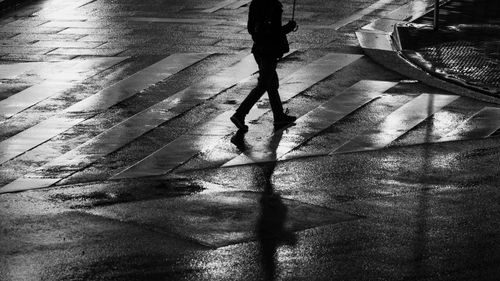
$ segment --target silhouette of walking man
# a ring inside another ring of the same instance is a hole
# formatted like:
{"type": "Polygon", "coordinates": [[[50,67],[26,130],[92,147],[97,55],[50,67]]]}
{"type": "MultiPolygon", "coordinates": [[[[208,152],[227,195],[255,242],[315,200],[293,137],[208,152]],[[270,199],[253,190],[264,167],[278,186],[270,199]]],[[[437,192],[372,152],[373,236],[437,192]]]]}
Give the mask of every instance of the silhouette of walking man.
{"type": "Polygon", "coordinates": [[[254,43],[252,48],[252,52],[259,69],[259,76],[257,85],[244,100],[234,114],[230,119],[236,126],[240,130],[247,131],[248,127],[245,123],[245,117],[250,110],[261,97],[267,91],[273,114],[275,127],[280,127],[294,122],[296,117],[287,115],[283,110],[282,103],[278,92],[279,84],[278,76],[276,70],[277,64],[284,54],[289,51],[289,47],[286,35],[296,29],[297,25],[293,19],[283,26],[281,22],[283,9],[280,0],[252,0],[249,10],[248,23],[248,31],[251,35],[254,43]]]}

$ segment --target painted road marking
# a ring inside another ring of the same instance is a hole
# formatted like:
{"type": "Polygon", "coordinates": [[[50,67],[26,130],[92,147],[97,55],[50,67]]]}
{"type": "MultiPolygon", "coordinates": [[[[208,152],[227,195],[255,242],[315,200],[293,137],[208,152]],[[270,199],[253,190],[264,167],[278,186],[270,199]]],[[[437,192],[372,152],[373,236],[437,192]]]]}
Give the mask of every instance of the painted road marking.
{"type": "Polygon", "coordinates": [[[117,103],[130,97],[142,90],[163,80],[172,75],[211,55],[207,53],[176,53],[126,78],[78,103],[77,103],[65,110],[67,112],[78,112],[101,111],[106,109],[117,103]]]}
{"type": "Polygon", "coordinates": [[[360,19],[365,16],[373,12],[394,1],[395,0],[381,0],[377,2],[360,11],[355,13],[348,17],[338,21],[331,25],[325,27],[329,28],[333,28],[335,30],[337,30],[350,23],[360,19]]]}
{"type": "Polygon", "coordinates": [[[209,24],[216,25],[220,24],[227,23],[227,21],[215,19],[190,18],[166,18],[144,17],[129,17],[128,19],[131,21],[145,22],[154,23],[171,23],[192,24],[209,24]]]}
{"type": "MultiPolygon", "coordinates": [[[[51,80],[56,81],[60,77],[62,73],[80,63],[87,60],[94,60],[98,61],[104,59],[102,58],[97,58],[95,59],[91,59],[81,60],[77,59],[52,62],[34,62],[22,63],[4,64],[0,65],[0,79],[14,79],[19,77],[17,76],[25,75],[34,76],[38,79],[43,80],[51,80]]],[[[103,58],[108,60],[109,58],[103,58]]]]}
{"type": "Polygon", "coordinates": [[[76,63],[72,60],[64,60],[66,61],[48,62],[40,62],[18,63],[8,64],[4,65],[0,65],[0,79],[13,79],[17,78],[22,75],[28,75],[37,79],[42,80],[55,80],[62,73],[62,69],[67,70],[70,66],[76,63]]]}
{"type": "MultiPolygon", "coordinates": [[[[358,55],[334,53],[330,53],[319,59],[307,65],[284,79],[280,83],[280,94],[282,101],[288,100],[317,83],[361,58],[363,55],[358,55]]],[[[254,121],[261,117],[269,109],[265,108],[261,108],[254,106],[247,116],[247,120],[250,122],[254,121]]]]}
{"type": "Polygon", "coordinates": [[[29,190],[36,189],[43,187],[48,187],[52,185],[61,180],[60,178],[20,178],[0,188],[0,194],[17,192],[29,190]]]}
{"type": "Polygon", "coordinates": [[[239,0],[241,1],[237,1],[230,5],[226,6],[226,8],[233,9],[233,10],[238,9],[243,6],[247,5],[248,4],[252,1],[250,0],[239,0]]]}
{"type": "Polygon", "coordinates": [[[437,140],[438,142],[451,141],[463,140],[472,139],[476,139],[488,137],[498,130],[500,129],[500,108],[492,107],[485,107],[477,113],[467,120],[454,130],[443,137],[437,140]]]}
{"type": "Polygon", "coordinates": [[[225,112],[202,126],[178,138],[135,164],[112,177],[111,179],[131,178],[165,174],[190,159],[201,151],[214,147],[225,136],[234,130],[234,125],[228,121],[233,112],[225,112]]]}
{"type": "Polygon", "coordinates": [[[380,149],[385,147],[424,120],[447,105],[459,98],[459,96],[449,95],[442,95],[422,94],[408,103],[399,108],[388,116],[384,121],[375,128],[366,131],[339,147],[335,149],[329,154],[380,149]]]}
{"type": "Polygon", "coordinates": [[[28,88],[3,100],[0,101],[0,118],[9,118],[18,113],[53,95],[59,94],[71,88],[75,84],[71,83],[48,81],[43,82],[28,88]]]}
{"type": "Polygon", "coordinates": [[[64,110],[62,116],[53,116],[28,129],[1,142],[0,143],[0,164],[4,163],[33,148],[47,141],[53,137],[67,130],[73,126],[91,117],[125,99],[130,97],[148,87],[163,80],[189,66],[207,57],[210,54],[204,53],[188,53],[186,54],[178,54],[172,55],[122,80],[75,104],[64,110]]]}
{"type": "MultiPolygon", "coordinates": [[[[25,185],[31,176],[35,182],[30,184],[31,189],[48,187],[58,181],[63,179],[63,177],[56,178],[51,181],[47,181],[50,185],[44,185],[44,182],[36,180],[40,173],[55,166],[70,166],[77,170],[86,166],[94,162],[98,159],[120,148],[148,131],[153,129],[162,123],[188,110],[194,106],[247,78],[258,71],[252,55],[248,55],[232,66],[190,87],[183,90],[122,122],[67,153],[53,160],[39,168],[35,172],[15,181],[8,185],[10,189],[23,188],[18,186],[20,184],[25,185]]],[[[226,124],[229,117],[225,117],[224,121],[226,124]]],[[[293,49],[289,54],[294,53],[293,49]]]]}
{"type": "Polygon", "coordinates": [[[359,82],[315,109],[311,111],[297,120],[295,125],[286,129],[279,130],[270,137],[270,142],[264,145],[256,146],[224,164],[223,167],[242,165],[260,162],[268,162],[286,158],[286,154],[288,153],[330,126],[353,112],[359,108],[379,97],[382,93],[395,86],[397,82],[377,81],[368,81],[364,80],[359,82]],[[274,137],[277,133],[280,137],[274,137]]]}
{"type": "Polygon", "coordinates": [[[213,13],[230,5],[231,5],[238,1],[236,0],[228,0],[221,2],[215,6],[214,7],[203,10],[202,12],[207,13],[213,13]]]}
{"type": "Polygon", "coordinates": [[[85,167],[100,158],[122,147],[165,122],[202,103],[206,100],[231,87],[258,71],[252,55],[247,55],[232,66],[193,85],[148,108],[125,120],[72,150],[41,167],[39,170],[42,171],[54,166],[70,166],[76,169],[85,167]]]}
{"type": "Polygon", "coordinates": [[[37,16],[52,17],[65,16],[71,18],[71,14],[75,12],[74,10],[85,5],[95,1],[96,0],[82,0],[80,1],[59,1],[47,2],[48,5],[44,5],[43,9],[33,14],[37,16]]]}
{"type": "Polygon", "coordinates": [[[52,96],[62,93],[74,86],[76,81],[82,81],[107,69],[127,59],[127,57],[113,57],[111,58],[103,58],[84,60],[79,60],[75,61],[71,64],[66,63],[64,68],[59,68],[58,71],[49,77],[47,77],[49,80],[35,85],[24,90],[5,99],[0,101],[0,117],[8,118],[52,96]]]}
{"type": "Polygon", "coordinates": [[[0,79],[13,79],[25,73],[30,72],[36,69],[42,68],[42,67],[47,65],[49,63],[45,62],[24,62],[26,63],[4,64],[0,65],[0,79]]]}
{"type": "MultiPolygon", "coordinates": [[[[234,132],[234,125],[228,121],[233,112],[224,112],[211,121],[166,145],[152,154],[135,164],[114,176],[112,179],[140,177],[165,174],[188,160],[200,152],[212,148],[226,136],[234,132]]],[[[282,101],[286,101],[315,84],[352,63],[362,57],[361,55],[339,54],[329,54],[307,65],[283,79],[281,83],[282,101]]],[[[247,120],[256,120],[269,110],[254,107],[249,114],[247,120]]]]}

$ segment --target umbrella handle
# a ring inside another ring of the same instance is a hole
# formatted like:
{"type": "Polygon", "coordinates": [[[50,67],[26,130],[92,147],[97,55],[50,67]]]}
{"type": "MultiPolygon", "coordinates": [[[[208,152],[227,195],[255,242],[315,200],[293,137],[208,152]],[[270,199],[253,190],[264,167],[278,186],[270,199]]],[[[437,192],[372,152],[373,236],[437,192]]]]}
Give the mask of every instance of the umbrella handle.
{"type": "MultiPolygon", "coordinates": [[[[294,0],[293,3],[292,17],[292,21],[294,21],[295,16],[296,0],[294,0]]],[[[293,31],[294,32],[296,32],[298,30],[298,26],[297,24],[293,31]]]]}

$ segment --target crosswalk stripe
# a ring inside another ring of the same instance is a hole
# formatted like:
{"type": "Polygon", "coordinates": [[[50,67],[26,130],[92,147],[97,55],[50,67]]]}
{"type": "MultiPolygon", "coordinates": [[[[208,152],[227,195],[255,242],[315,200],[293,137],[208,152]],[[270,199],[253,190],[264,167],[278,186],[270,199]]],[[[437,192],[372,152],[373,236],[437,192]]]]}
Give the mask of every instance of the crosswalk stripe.
{"type": "Polygon", "coordinates": [[[439,142],[472,139],[484,138],[489,136],[495,132],[500,129],[500,108],[494,107],[485,107],[467,120],[454,130],[443,137],[437,140],[439,142]]]}
{"type": "Polygon", "coordinates": [[[284,129],[274,132],[270,139],[269,143],[255,147],[241,154],[223,165],[224,167],[263,162],[273,161],[286,158],[286,154],[314,136],[364,105],[379,97],[381,93],[386,91],[397,84],[396,82],[378,81],[372,81],[364,80],[357,83],[312,111],[301,117],[296,121],[294,126],[288,128],[283,133],[284,129]],[[276,138],[274,135],[280,135],[276,138]]]}
{"type": "Polygon", "coordinates": [[[69,89],[75,85],[74,82],[84,80],[109,68],[125,60],[128,57],[113,57],[111,58],[101,58],[81,61],[73,63],[73,65],[67,65],[68,68],[61,68],[51,77],[48,80],[30,87],[5,99],[0,101],[0,117],[8,118],[30,107],[47,98],[61,93],[69,89]]]}
{"type": "MultiPolygon", "coordinates": [[[[33,178],[34,182],[30,184],[31,189],[49,187],[42,181],[38,181],[39,173],[56,166],[64,166],[71,167],[75,170],[82,168],[94,162],[105,155],[110,153],[132,141],[148,131],[153,129],[162,123],[178,115],[199,103],[213,96],[243,80],[248,78],[258,70],[252,55],[247,55],[232,66],[195,84],[179,92],[159,103],[129,118],[74,149],[42,166],[34,172],[24,177],[9,184],[9,188],[19,188],[19,184],[25,185],[29,178],[33,178]]],[[[54,182],[60,181],[63,177],[51,179],[54,182]]],[[[296,50],[292,50],[288,55],[292,54],[296,50]]],[[[46,182],[52,184],[50,180],[46,182]]]]}
{"type": "Polygon", "coordinates": [[[73,105],[65,110],[67,112],[78,112],[99,111],[107,109],[113,105],[134,95],[142,90],[163,80],[176,73],[205,58],[211,54],[208,53],[176,53],[142,70],[91,96],[84,100],[73,105]]]}
{"type": "Polygon", "coordinates": [[[57,81],[59,76],[65,71],[69,69],[73,66],[81,64],[83,60],[76,59],[72,60],[57,61],[45,62],[37,62],[17,63],[0,65],[0,79],[14,79],[24,74],[28,75],[33,76],[41,80],[50,80],[57,81]]]}
{"type": "Polygon", "coordinates": [[[18,113],[49,97],[65,91],[72,87],[75,84],[64,82],[44,81],[44,82],[37,84],[26,89],[5,99],[0,102],[0,117],[5,118],[9,118],[18,113]]]}
{"type": "MultiPolygon", "coordinates": [[[[202,81],[175,94],[161,102],[129,118],[81,145],[76,148],[44,165],[30,175],[26,175],[26,177],[37,177],[37,171],[42,171],[54,166],[70,166],[75,169],[87,166],[103,156],[112,152],[158,126],[162,123],[178,115],[206,99],[211,97],[232,86],[240,81],[249,77],[258,70],[254,61],[252,55],[247,55],[232,66],[202,81]]],[[[44,182],[37,181],[40,185],[33,184],[40,188],[44,187],[44,182]]]]}
{"type": "Polygon", "coordinates": [[[331,154],[380,149],[388,145],[393,141],[445,106],[459,98],[459,96],[449,95],[426,94],[422,94],[404,105],[392,113],[380,124],[375,128],[364,132],[360,135],[340,146],[332,150],[331,154]]]}
{"type": "Polygon", "coordinates": [[[56,16],[63,16],[69,14],[74,13],[76,9],[85,5],[91,2],[96,1],[94,0],[83,0],[79,1],[59,1],[61,2],[55,1],[57,3],[51,3],[49,2],[47,6],[42,9],[33,15],[49,17],[56,16]],[[61,3],[65,3],[62,6],[61,3]]]}
{"type": "Polygon", "coordinates": [[[52,63],[42,69],[38,69],[36,75],[40,77],[43,80],[58,82],[75,82],[83,80],[109,68],[129,58],[130,57],[125,56],[123,57],[100,57],[81,59],[75,59],[52,63]]]}
{"type": "Polygon", "coordinates": [[[333,30],[337,30],[346,25],[350,23],[360,19],[365,16],[386,5],[394,1],[395,0],[380,0],[375,3],[353,14],[348,17],[343,19],[336,22],[330,26],[329,27],[335,29],[333,30]]]}
{"type": "Polygon", "coordinates": [[[39,169],[44,170],[54,166],[70,166],[76,169],[78,167],[84,167],[94,162],[98,159],[116,150],[165,122],[179,115],[207,99],[235,85],[240,81],[249,77],[258,70],[256,65],[251,55],[247,55],[232,66],[193,85],[148,108],[125,120],[65,154],[53,160],[39,169]]]}
{"type": "MultiPolygon", "coordinates": [[[[114,179],[158,175],[167,173],[174,168],[188,160],[201,151],[212,148],[222,139],[229,134],[234,131],[234,127],[229,120],[232,112],[224,112],[213,120],[202,126],[166,145],[149,156],[121,172],[112,177],[114,179]]],[[[334,54],[329,54],[300,69],[282,80],[283,87],[280,87],[282,94],[282,100],[286,101],[315,84],[362,57],[358,55],[334,54]]],[[[265,113],[269,109],[261,109],[254,107],[248,115],[248,120],[256,120],[265,113]]]]}
{"type": "Polygon", "coordinates": [[[116,179],[140,177],[165,174],[176,167],[180,165],[204,149],[209,149],[213,147],[225,136],[230,132],[234,130],[234,125],[228,121],[233,112],[225,112],[209,122],[191,132],[185,134],[123,171],[113,176],[111,179],[116,179]]]}
{"type": "Polygon", "coordinates": [[[20,178],[0,188],[0,194],[17,192],[35,189],[43,187],[48,187],[61,180],[60,178],[39,178],[35,179],[31,178],[20,178]]]}
{"type": "MultiPolygon", "coordinates": [[[[97,159],[116,150],[165,122],[179,115],[223,91],[235,85],[239,82],[248,78],[259,70],[258,69],[252,55],[247,55],[232,66],[225,69],[175,94],[126,120],[104,132],[48,164],[45,166],[56,165],[60,166],[62,165],[83,167],[93,162],[97,159]]],[[[287,56],[295,52],[293,49],[287,56]]]]}
{"type": "Polygon", "coordinates": [[[85,120],[86,116],[80,117],[66,117],[54,116],[34,126],[15,135],[10,138],[0,142],[0,164],[4,163],[33,148],[59,134],[60,133],[85,120]]]}
{"type": "MultiPolygon", "coordinates": [[[[104,58],[93,58],[91,59],[84,59],[86,60],[77,59],[60,61],[40,62],[24,62],[20,63],[4,64],[0,65],[0,79],[12,79],[16,78],[21,75],[26,74],[37,77],[41,80],[52,80],[57,81],[59,76],[71,68],[80,65],[86,61],[102,61],[104,58]]],[[[105,60],[111,58],[105,57],[105,60]]]]}
{"type": "Polygon", "coordinates": [[[196,24],[215,25],[227,23],[227,21],[219,19],[214,19],[192,18],[168,18],[146,17],[128,17],[127,19],[131,21],[143,22],[154,23],[173,23],[196,24]]]}
{"type": "Polygon", "coordinates": [[[221,2],[215,6],[214,7],[203,10],[203,12],[208,13],[212,13],[224,8],[225,7],[235,3],[234,2],[238,0],[227,0],[222,2],[221,2]]]}
{"type": "Polygon", "coordinates": [[[25,63],[5,64],[0,65],[0,79],[13,79],[22,74],[33,70],[37,68],[40,68],[48,64],[47,62],[23,62],[25,63]]]}
{"type": "MultiPolygon", "coordinates": [[[[317,83],[325,79],[329,76],[363,57],[363,55],[344,54],[336,53],[330,53],[326,55],[302,68],[283,79],[280,83],[280,94],[282,101],[286,101],[317,83]]],[[[269,109],[265,108],[261,108],[254,106],[248,115],[246,119],[250,122],[254,121],[261,117],[269,109]]]]}
{"type": "Polygon", "coordinates": [[[37,146],[77,124],[91,117],[121,101],[162,80],[207,57],[210,54],[204,53],[185,53],[172,55],[126,78],[71,106],[64,110],[63,114],[51,117],[24,131],[5,140],[0,143],[0,164],[4,163],[9,160],[37,146]]]}
{"type": "Polygon", "coordinates": [[[239,1],[238,1],[234,3],[227,6],[227,8],[232,9],[237,9],[245,5],[246,5],[252,1],[250,0],[241,0],[239,1]]]}

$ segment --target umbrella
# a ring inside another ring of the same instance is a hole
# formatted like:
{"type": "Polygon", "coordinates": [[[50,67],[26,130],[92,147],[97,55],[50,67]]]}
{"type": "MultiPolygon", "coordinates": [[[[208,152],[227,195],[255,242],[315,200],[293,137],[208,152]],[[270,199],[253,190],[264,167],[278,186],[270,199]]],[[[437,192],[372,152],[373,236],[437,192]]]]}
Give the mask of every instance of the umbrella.
{"type": "MultiPolygon", "coordinates": [[[[294,0],[293,3],[292,18],[292,20],[294,20],[295,14],[296,4],[296,0],[294,0]]],[[[296,31],[298,30],[298,26],[295,26],[297,27],[293,30],[296,31]]]]}

